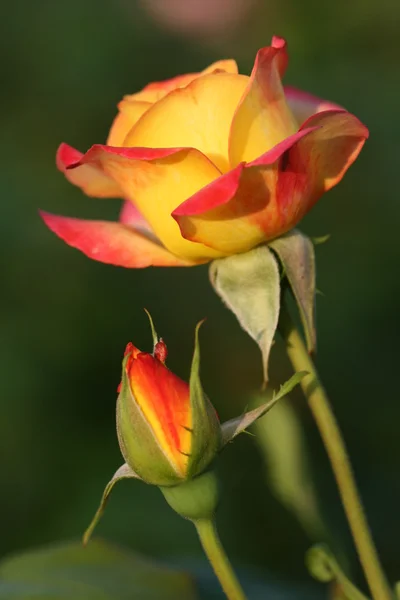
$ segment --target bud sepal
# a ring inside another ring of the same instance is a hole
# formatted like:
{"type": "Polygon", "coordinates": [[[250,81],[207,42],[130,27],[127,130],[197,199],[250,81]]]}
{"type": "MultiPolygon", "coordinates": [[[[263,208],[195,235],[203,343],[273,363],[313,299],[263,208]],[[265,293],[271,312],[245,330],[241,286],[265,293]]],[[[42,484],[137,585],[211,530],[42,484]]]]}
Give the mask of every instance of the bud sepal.
{"type": "Polygon", "coordinates": [[[115,484],[122,479],[132,478],[137,479],[141,479],[126,463],[119,467],[107,485],[103,493],[99,507],[94,516],[90,524],[86,530],[83,536],[83,545],[87,545],[88,542],[97,524],[101,518],[103,514],[110,494],[115,484]]]}
{"type": "Polygon", "coordinates": [[[181,516],[186,519],[193,521],[204,519],[212,519],[218,506],[219,496],[219,487],[217,477],[213,471],[207,471],[177,486],[159,487],[170,507],[181,516]]]}

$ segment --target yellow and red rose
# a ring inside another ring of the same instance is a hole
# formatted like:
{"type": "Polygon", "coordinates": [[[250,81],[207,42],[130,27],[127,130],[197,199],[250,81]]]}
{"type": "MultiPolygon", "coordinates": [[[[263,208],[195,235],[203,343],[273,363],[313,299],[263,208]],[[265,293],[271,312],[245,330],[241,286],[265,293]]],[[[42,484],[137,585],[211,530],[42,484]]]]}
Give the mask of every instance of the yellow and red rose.
{"type": "Polygon", "coordinates": [[[163,82],[151,83],[138,93],[125,97],[119,105],[119,112],[112,125],[106,145],[94,145],[85,155],[63,143],[57,155],[57,166],[72,183],[79,186],[89,196],[125,199],[119,222],[81,220],[42,213],[47,226],[66,242],[96,260],[126,267],[167,266],[191,266],[229,255],[243,252],[283,234],[295,226],[323,194],[337,184],[357,157],[368,135],[368,130],[356,117],[338,106],[291,87],[283,87],[281,80],[287,65],[286,44],[283,39],[274,37],[271,45],[259,51],[250,77],[239,74],[234,60],[225,60],[215,63],[201,73],[183,75],[163,82]]]}

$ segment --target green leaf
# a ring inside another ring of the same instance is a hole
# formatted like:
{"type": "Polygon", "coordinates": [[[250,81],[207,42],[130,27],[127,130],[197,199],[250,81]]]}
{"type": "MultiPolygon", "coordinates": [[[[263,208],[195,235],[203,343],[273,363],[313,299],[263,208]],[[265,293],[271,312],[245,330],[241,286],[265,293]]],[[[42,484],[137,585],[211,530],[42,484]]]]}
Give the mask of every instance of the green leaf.
{"type": "Polygon", "coordinates": [[[258,419],[266,414],[275,404],[292,390],[302,379],[308,373],[304,371],[296,373],[284,384],[283,384],[278,392],[273,394],[272,398],[267,402],[258,407],[224,423],[222,426],[222,431],[223,445],[225,445],[255,422],[258,419]]]}
{"type": "Polygon", "coordinates": [[[88,542],[96,526],[101,518],[103,514],[110,494],[115,484],[122,479],[131,478],[142,479],[125,463],[117,470],[112,478],[106,486],[98,509],[95,514],[89,526],[85,532],[83,538],[83,543],[85,546],[88,542]]]}
{"type": "Polygon", "coordinates": [[[80,543],[70,543],[51,546],[4,559],[0,566],[0,600],[178,600],[195,600],[197,596],[191,577],[183,572],[179,572],[107,543],[97,540],[85,548],[80,543]]]}
{"type": "Polygon", "coordinates": [[[400,600],[400,582],[398,582],[395,586],[395,594],[398,599],[399,600],[400,600]]]}
{"type": "Polygon", "coordinates": [[[200,380],[200,357],[199,330],[204,320],[197,324],[195,332],[195,345],[191,368],[190,381],[190,397],[192,420],[192,430],[191,449],[188,464],[188,477],[193,477],[204,471],[216,456],[220,449],[221,445],[221,427],[215,409],[204,392],[200,380]]]}
{"type": "Polygon", "coordinates": [[[262,245],[248,252],[213,261],[210,267],[210,279],[214,288],[230,310],[234,313],[243,329],[254,339],[261,349],[263,358],[264,380],[268,382],[268,363],[270,351],[278,322],[280,302],[280,281],[278,265],[273,254],[266,245],[262,245]]]}
{"type": "Polygon", "coordinates": [[[269,243],[269,245],[277,254],[282,264],[286,276],[293,292],[300,314],[305,333],[308,351],[311,352],[315,350],[316,344],[315,307],[316,283],[314,245],[310,239],[299,231],[295,229],[269,243]]]}
{"type": "Polygon", "coordinates": [[[323,545],[316,545],[309,550],[306,555],[306,564],[312,576],[319,581],[324,582],[332,582],[335,586],[335,592],[337,600],[367,600],[369,599],[356,588],[343,572],[336,560],[327,547],[323,545]]]}

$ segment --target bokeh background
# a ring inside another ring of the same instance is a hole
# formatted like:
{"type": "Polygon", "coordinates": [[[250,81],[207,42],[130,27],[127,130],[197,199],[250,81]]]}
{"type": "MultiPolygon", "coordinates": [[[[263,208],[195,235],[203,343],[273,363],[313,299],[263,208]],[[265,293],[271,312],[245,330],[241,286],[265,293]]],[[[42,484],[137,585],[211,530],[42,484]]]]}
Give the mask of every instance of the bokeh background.
{"type": "MultiPolygon", "coordinates": [[[[257,48],[269,43],[272,33],[288,38],[291,59],[285,81],[345,106],[367,124],[372,134],[359,159],[338,187],[325,196],[301,225],[303,232],[315,236],[331,233],[330,241],[318,248],[318,364],[344,432],[377,543],[391,580],[400,579],[399,545],[400,467],[398,376],[400,319],[398,164],[399,113],[400,4],[391,0],[340,0],[333,2],[285,0],[71,0],[67,2],[17,0],[3,3],[0,42],[2,60],[1,127],[2,134],[1,195],[0,389],[1,555],[57,540],[78,538],[93,514],[104,485],[121,461],[114,428],[115,400],[123,348],[130,338],[142,349],[151,350],[150,330],[142,307],[148,307],[170,350],[169,366],[183,377],[188,375],[196,321],[208,317],[201,335],[203,384],[223,420],[239,413],[262,381],[259,351],[220,302],[208,283],[207,268],[129,271],[96,263],[60,242],[39,220],[38,208],[72,216],[116,218],[119,201],[88,199],[55,169],[54,154],[62,140],[82,150],[105,139],[119,99],[152,81],[203,68],[218,58],[236,57],[242,72],[250,72],[257,48]]],[[[243,436],[225,452],[219,465],[224,489],[219,516],[221,534],[235,562],[257,571],[264,577],[306,586],[310,581],[302,556],[316,538],[328,540],[356,579],[361,576],[325,454],[301,394],[292,395],[290,407],[266,418],[258,430],[258,438],[243,436]],[[309,459],[307,465],[299,458],[298,445],[305,444],[309,459]],[[284,427],[293,429],[295,437],[280,435],[284,427]]],[[[171,512],[156,489],[128,481],[117,488],[98,533],[153,557],[202,558],[193,528],[171,512]]],[[[276,386],[291,374],[279,342],[273,350],[272,374],[276,386]]]]}

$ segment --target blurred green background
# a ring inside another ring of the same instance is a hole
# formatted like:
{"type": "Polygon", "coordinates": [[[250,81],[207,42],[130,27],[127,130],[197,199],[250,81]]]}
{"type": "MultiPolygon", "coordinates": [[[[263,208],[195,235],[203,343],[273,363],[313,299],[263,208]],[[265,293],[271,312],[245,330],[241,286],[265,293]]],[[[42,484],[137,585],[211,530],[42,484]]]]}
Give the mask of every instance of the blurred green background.
{"type": "MultiPolygon", "coordinates": [[[[372,137],[341,185],[324,197],[300,227],[310,235],[332,234],[329,243],[317,247],[318,286],[324,295],[318,296],[318,364],[344,432],[377,543],[391,580],[400,578],[399,394],[395,384],[399,358],[400,296],[398,224],[400,215],[397,186],[399,121],[400,4],[391,0],[358,0],[323,3],[312,0],[226,0],[222,2],[74,0],[63,2],[16,0],[3,5],[0,42],[3,66],[1,105],[2,137],[1,302],[1,380],[0,461],[3,491],[0,498],[1,529],[0,552],[4,554],[56,540],[78,538],[90,520],[104,486],[121,461],[114,428],[115,399],[123,350],[127,340],[148,351],[152,340],[143,307],[150,309],[159,332],[169,344],[169,366],[184,378],[188,376],[195,323],[204,316],[209,317],[201,335],[203,384],[223,420],[240,412],[262,380],[259,351],[220,302],[208,283],[207,268],[126,270],[96,263],[60,242],[40,221],[37,208],[73,216],[116,219],[120,202],[88,199],[56,170],[53,155],[62,140],[83,151],[106,138],[119,98],[144,86],[147,82],[201,69],[221,57],[236,57],[242,72],[250,72],[257,48],[268,44],[273,33],[287,37],[291,59],[285,81],[345,106],[369,126],[372,137]]],[[[267,481],[272,469],[283,484],[294,482],[294,500],[308,487],[290,457],[290,443],[282,436],[270,445],[279,428],[260,428],[260,441],[245,435],[226,450],[219,464],[224,488],[219,517],[222,538],[235,561],[275,578],[304,583],[311,581],[302,560],[317,530],[280,503],[267,481]],[[288,451],[281,470],[279,454],[288,451]]],[[[170,511],[158,490],[128,481],[117,488],[98,533],[151,556],[201,557],[194,529],[170,511]]],[[[360,575],[340,504],[320,440],[300,394],[291,397],[307,443],[320,506],[331,543],[346,557],[356,577],[360,575]]],[[[272,375],[276,386],[289,376],[290,368],[279,344],[273,350],[272,375]]],[[[307,505],[312,518],[314,499],[307,505]]]]}

